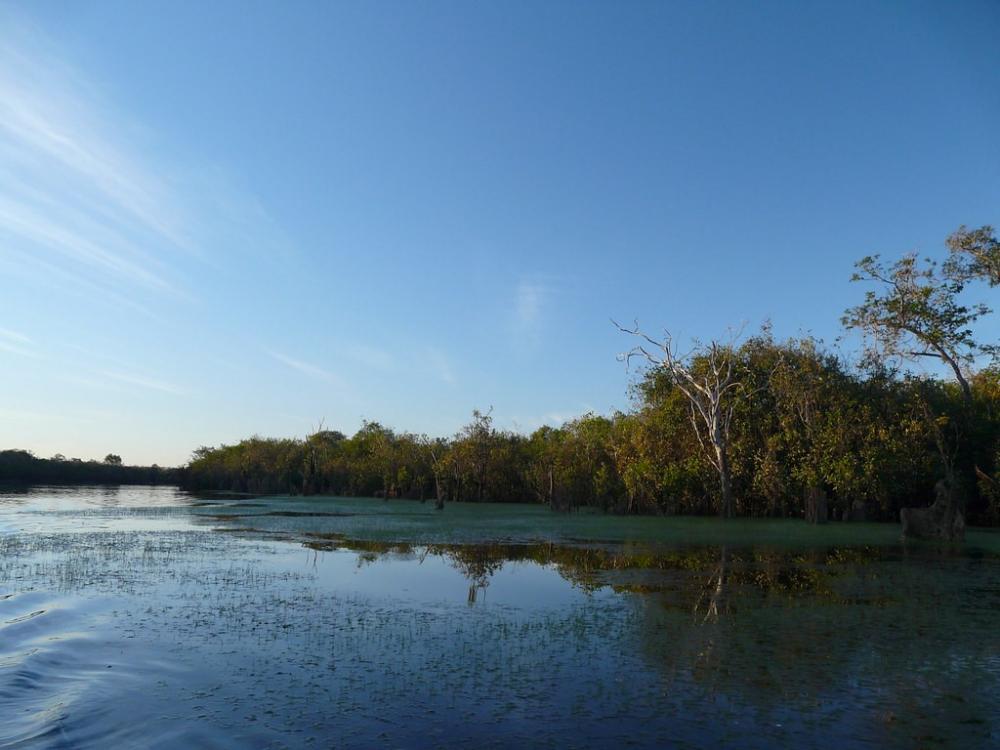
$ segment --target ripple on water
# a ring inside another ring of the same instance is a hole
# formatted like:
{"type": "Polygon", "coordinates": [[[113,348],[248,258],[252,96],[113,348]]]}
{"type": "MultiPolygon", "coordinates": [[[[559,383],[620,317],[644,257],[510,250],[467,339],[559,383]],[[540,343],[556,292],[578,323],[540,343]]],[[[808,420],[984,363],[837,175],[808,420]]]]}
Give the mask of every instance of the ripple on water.
{"type": "Polygon", "coordinates": [[[136,680],[135,665],[128,662],[127,654],[101,633],[100,624],[108,618],[101,601],[51,595],[40,590],[4,595],[0,600],[0,703],[3,707],[3,719],[0,723],[0,747],[84,748],[89,747],[112,747],[133,732],[134,722],[120,721],[121,696],[128,695],[128,689],[121,684],[136,680]]]}

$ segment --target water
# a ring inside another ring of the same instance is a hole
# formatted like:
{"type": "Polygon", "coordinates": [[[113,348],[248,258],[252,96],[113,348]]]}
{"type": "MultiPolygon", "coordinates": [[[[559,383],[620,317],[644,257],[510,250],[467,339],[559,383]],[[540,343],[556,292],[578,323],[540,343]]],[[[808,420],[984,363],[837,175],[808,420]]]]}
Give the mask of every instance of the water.
{"type": "Polygon", "coordinates": [[[560,517],[540,508],[449,505],[442,514],[419,503],[320,499],[197,499],[166,488],[37,488],[0,494],[0,747],[52,748],[567,747],[1000,747],[1000,534],[975,530],[961,548],[899,544],[897,528],[872,524],[813,527],[794,522],[720,522],[710,519],[627,519],[584,514],[560,517]]]}

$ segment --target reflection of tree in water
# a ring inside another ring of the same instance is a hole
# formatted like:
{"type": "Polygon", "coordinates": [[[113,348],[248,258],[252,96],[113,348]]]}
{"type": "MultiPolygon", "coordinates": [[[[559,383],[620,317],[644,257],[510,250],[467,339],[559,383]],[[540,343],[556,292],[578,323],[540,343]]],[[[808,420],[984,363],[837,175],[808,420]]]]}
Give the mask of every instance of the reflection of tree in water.
{"type": "Polygon", "coordinates": [[[469,581],[468,601],[470,605],[476,602],[480,592],[484,592],[488,586],[491,578],[502,568],[506,558],[503,554],[502,550],[492,545],[465,545],[457,548],[442,550],[442,554],[449,558],[452,565],[464,575],[469,581]]]}
{"type": "Polygon", "coordinates": [[[361,567],[385,559],[417,559],[420,564],[430,555],[444,557],[469,580],[468,603],[476,603],[480,593],[488,587],[491,579],[503,566],[506,561],[512,559],[522,559],[520,554],[511,554],[510,545],[494,544],[464,545],[434,544],[416,546],[406,543],[348,539],[340,535],[313,535],[314,539],[306,543],[307,547],[316,550],[346,549],[357,553],[357,565],[361,567]]]}
{"type": "Polygon", "coordinates": [[[611,648],[638,654],[664,685],[655,709],[684,716],[709,700],[716,709],[715,718],[754,733],[756,744],[793,744],[796,731],[805,742],[821,727],[831,746],[856,744],[858,737],[872,737],[878,745],[894,747],[979,747],[997,743],[994,697],[1000,688],[1000,635],[992,614],[1000,610],[1000,568],[994,555],[979,559],[964,552],[915,548],[790,548],[731,546],[671,548],[621,545],[547,544],[431,545],[414,548],[401,544],[315,540],[321,548],[346,548],[378,556],[407,552],[444,557],[467,577],[472,602],[507,561],[528,561],[551,568],[585,592],[607,587],[623,594],[634,619],[611,648]]]}
{"type": "Polygon", "coordinates": [[[469,597],[472,602],[506,562],[529,562],[556,570],[564,579],[586,591],[609,587],[621,593],[648,594],[667,591],[676,592],[673,606],[699,613],[705,621],[718,620],[730,605],[731,597],[743,598],[754,593],[773,593],[785,596],[832,596],[823,567],[850,559],[865,559],[881,553],[871,550],[841,550],[817,551],[811,554],[748,548],[734,551],[727,547],[703,546],[667,549],[638,545],[606,545],[539,543],[436,544],[418,545],[403,543],[348,539],[340,535],[315,535],[306,545],[321,550],[343,549],[357,552],[359,565],[385,558],[423,560],[429,555],[443,557],[467,578],[473,588],[469,597]]]}
{"type": "Polygon", "coordinates": [[[694,607],[694,614],[696,619],[701,616],[701,610],[705,611],[701,622],[718,621],[720,604],[724,599],[727,569],[728,546],[721,546],[719,564],[712,573],[702,590],[694,607]]]}
{"type": "Polygon", "coordinates": [[[870,736],[883,746],[910,747],[934,745],[946,747],[985,746],[999,737],[991,695],[1000,685],[1000,639],[989,613],[1000,605],[1000,568],[995,564],[972,584],[968,559],[924,550],[917,565],[872,550],[840,549],[806,554],[721,550],[715,567],[700,576],[695,593],[664,589],[633,599],[639,616],[638,644],[650,666],[661,673],[666,693],[696,702],[713,695],[742,727],[757,726],[786,739],[775,727],[801,731],[807,738],[819,723],[830,730],[830,747],[870,736]],[[987,587],[994,591],[992,606],[977,600],[987,587]],[[694,607],[682,607],[693,593],[694,607]]]}
{"type": "MultiPolygon", "coordinates": [[[[667,684],[692,680],[702,682],[715,690],[720,674],[744,675],[738,663],[749,653],[770,654],[757,665],[752,689],[765,691],[776,686],[769,678],[772,657],[780,661],[780,654],[771,653],[773,626],[751,630],[760,643],[733,645],[740,639],[734,635],[744,617],[777,616],[782,625],[794,622],[800,624],[820,607],[829,612],[847,600],[833,585],[846,564],[868,564],[884,556],[884,551],[868,548],[786,550],[771,548],[735,548],[724,545],[697,553],[692,552],[690,564],[679,568],[686,574],[674,580],[676,584],[641,588],[616,586],[617,590],[641,591],[648,595],[636,600],[644,614],[647,648],[656,649],[652,660],[663,670],[667,684]]],[[[785,640],[790,653],[806,654],[824,643],[814,636],[803,641],[785,640]]],[[[795,636],[803,636],[803,627],[796,627],[795,636]]]]}

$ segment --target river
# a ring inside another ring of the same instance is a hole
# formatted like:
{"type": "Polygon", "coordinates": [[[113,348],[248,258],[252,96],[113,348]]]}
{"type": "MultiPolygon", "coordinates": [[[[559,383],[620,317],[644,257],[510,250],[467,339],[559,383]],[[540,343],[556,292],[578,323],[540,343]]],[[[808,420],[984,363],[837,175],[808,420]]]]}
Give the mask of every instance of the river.
{"type": "Polygon", "coordinates": [[[811,526],[795,521],[732,521],[553,514],[541,507],[454,504],[437,513],[431,503],[331,498],[198,498],[164,487],[38,487],[0,490],[0,748],[133,748],[742,747],[747,748],[1000,747],[1000,533],[972,529],[964,546],[903,545],[894,526],[871,524],[811,526]]]}

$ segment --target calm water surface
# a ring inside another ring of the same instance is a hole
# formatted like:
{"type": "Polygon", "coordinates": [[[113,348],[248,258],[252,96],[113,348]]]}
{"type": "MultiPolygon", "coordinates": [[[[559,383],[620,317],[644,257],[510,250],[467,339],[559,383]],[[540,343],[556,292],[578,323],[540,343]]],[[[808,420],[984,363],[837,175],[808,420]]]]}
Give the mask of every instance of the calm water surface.
{"type": "Polygon", "coordinates": [[[719,522],[708,519],[626,519],[589,515],[557,516],[539,508],[451,505],[442,514],[420,503],[338,499],[197,499],[166,488],[36,488],[0,492],[0,747],[50,748],[567,747],[1000,747],[1000,534],[975,530],[960,548],[898,544],[898,529],[871,524],[812,527],[796,522],[719,522]]]}

